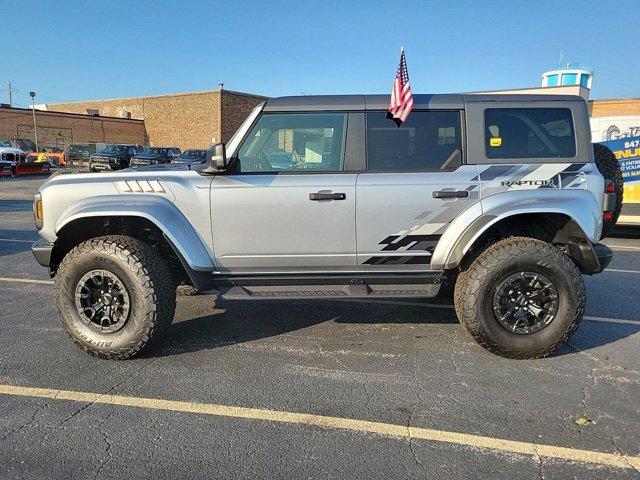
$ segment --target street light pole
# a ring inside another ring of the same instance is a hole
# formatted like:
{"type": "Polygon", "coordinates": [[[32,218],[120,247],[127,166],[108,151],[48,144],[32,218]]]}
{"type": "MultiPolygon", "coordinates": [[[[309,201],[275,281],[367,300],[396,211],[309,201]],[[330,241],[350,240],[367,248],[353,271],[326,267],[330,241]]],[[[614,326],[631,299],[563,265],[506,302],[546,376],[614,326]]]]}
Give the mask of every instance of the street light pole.
{"type": "Polygon", "coordinates": [[[36,153],[40,152],[39,151],[38,147],[37,128],[36,124],[35,105],[35,100],[36,92],[34,91],[30,91],[29,94],[32,99],[32,109],[33,117],[34,135],[35,139],[36,153]]]}

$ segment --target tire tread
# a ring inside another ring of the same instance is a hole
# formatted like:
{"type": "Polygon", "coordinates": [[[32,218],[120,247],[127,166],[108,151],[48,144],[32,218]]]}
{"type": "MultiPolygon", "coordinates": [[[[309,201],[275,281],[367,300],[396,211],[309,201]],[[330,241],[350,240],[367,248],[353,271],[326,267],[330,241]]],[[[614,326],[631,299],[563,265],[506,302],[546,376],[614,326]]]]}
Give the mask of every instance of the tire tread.
{"type": "Polygon", "coordinates": [[[525,237],[511,237],[494,243],[478,256],[468,269],[459,274],[454,293],[454,306],[457,315],[475,341],[487,350],[504,357],[518,359],[530,359],[546,357],[552,354],[560,344],[565,343],[578,327],[583,316],[586,302],[585,286],[580,273],[573,261],[563,252],[555,246],[537,239],[525,237]],[[576,313],[572,323],[563,336],[552,344],[538,350],[525,352],[520,352],[496,343],[487,335],[479,321],[477,303],[479,298],[482,278],[487,276],[503,262],[513,257],[518,257],[523,255],[535,255],[555,263],[570,272],[577,297],[576,313]]]}

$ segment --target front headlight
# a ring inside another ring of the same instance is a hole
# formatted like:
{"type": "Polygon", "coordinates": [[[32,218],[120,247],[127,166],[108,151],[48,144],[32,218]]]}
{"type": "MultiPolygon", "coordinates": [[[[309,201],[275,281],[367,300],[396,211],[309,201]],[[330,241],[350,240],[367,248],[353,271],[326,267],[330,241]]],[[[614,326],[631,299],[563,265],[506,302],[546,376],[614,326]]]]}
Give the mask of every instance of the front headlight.
{"type": "Polygon", "coordinates": [[[34,196],[33,208],[34,214],[34,220],[36,228],[39,230],[43,227],[43,205],[42,198],[40,193],[36,193],[34,196]]]}

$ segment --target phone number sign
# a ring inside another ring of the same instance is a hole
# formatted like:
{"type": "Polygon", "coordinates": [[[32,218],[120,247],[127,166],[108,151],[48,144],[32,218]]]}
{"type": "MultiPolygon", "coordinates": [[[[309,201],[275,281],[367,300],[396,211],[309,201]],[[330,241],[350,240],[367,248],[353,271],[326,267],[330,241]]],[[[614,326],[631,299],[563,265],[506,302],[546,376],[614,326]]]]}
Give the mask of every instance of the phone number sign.
{"type": "Polygon", "coordinates": [[[609,141],[599,142],[611,149],[619,162],[623,177],[625,182],[631,182],[640,181],[640,135],[633,137],[627,137],[609,141]]]}

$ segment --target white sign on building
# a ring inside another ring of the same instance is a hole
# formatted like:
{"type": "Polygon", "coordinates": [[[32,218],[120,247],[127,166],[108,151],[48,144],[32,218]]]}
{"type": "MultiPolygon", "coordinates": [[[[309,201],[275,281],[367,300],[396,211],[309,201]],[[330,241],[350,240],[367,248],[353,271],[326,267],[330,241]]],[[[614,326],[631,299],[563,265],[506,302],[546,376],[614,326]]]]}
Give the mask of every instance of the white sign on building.
{"type": "Polygon", "coordinates": [[[628,137],[640,136],[640,115],[629,115],[627,116],[614,116],[592,117],[590,119],[592,142],[599,142],[615,140],[628,137]]]}

